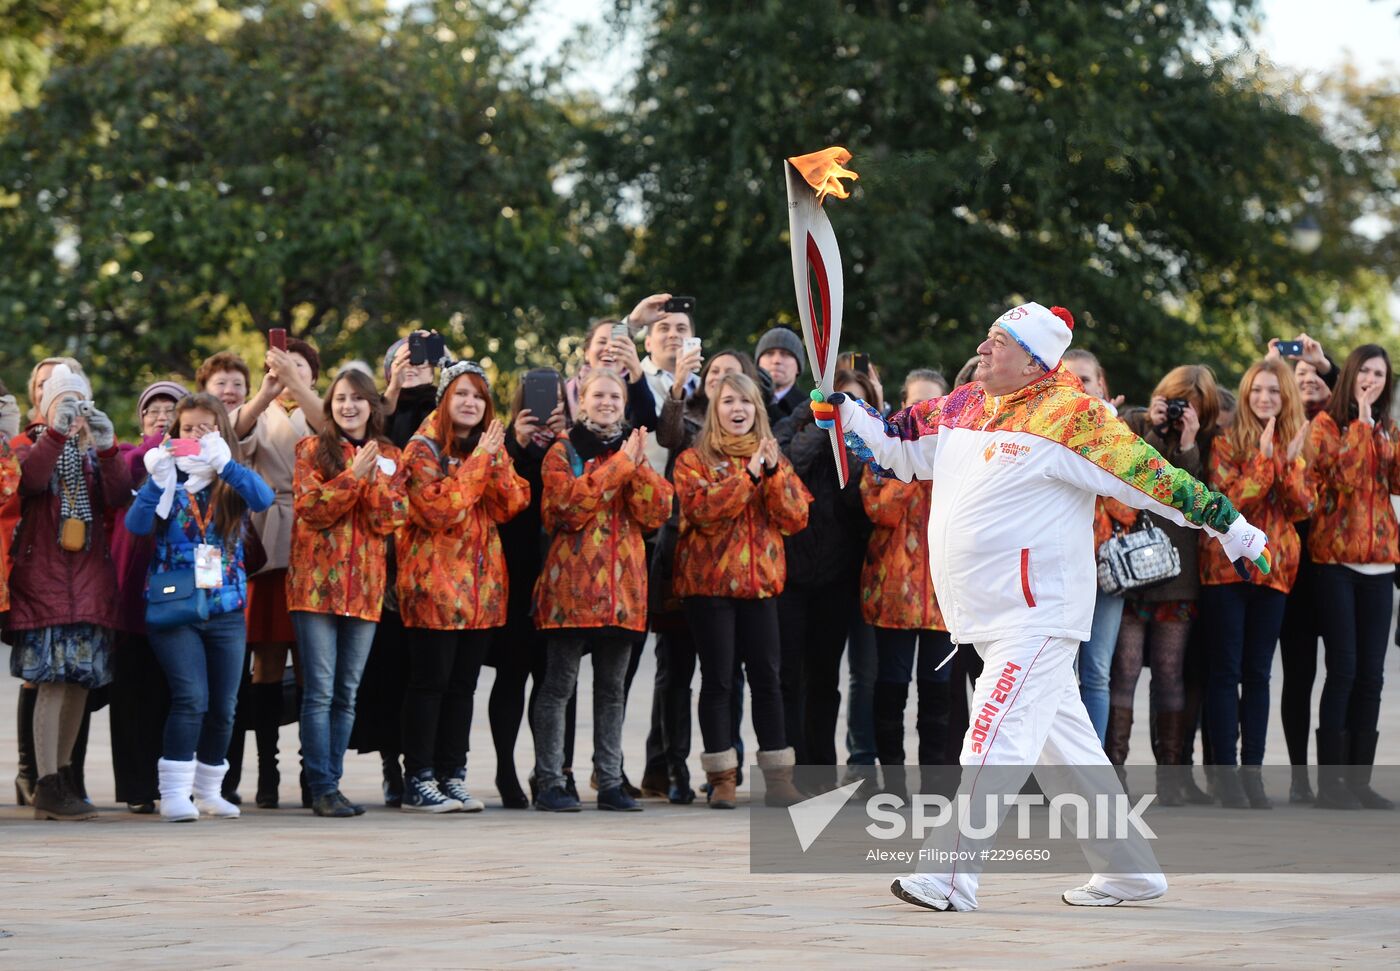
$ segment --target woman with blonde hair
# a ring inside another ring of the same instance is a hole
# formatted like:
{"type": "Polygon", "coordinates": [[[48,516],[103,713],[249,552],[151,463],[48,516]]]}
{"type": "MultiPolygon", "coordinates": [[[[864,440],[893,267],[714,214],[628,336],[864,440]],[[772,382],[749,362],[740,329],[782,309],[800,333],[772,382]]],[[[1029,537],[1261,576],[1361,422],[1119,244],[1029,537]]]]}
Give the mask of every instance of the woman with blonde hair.
{"type": "Polygon", "coordinates": [[[698,715],[705,749],[701,761],[710,784],[709,803],[712,808],[734,808],[737,761],[731,710],[731,691],[736,659],[743,662],[753,698],[752,717],[759,744],[758,763],[769,779],[768,799],[786,801],[798,798],[790,783],[795,754],[787,742],[779,671],[780,647],[776,601],[787,579],[783,537],[805,528],[810,495],[771,435],[761,393],[755,383],[740,372],[721,377],[694,445],[682,453],[675,462],[674,482],[682,516],[674,569],[674,591],[682,600],[699,652],[702,676],[698,715]]]}
{"type": "Polygon", "coordinates": [[[1272,572],[1242,577],[1214,543],[1201,546],[1201,606],[1208,661],[1208,676],[1205,717],[1216,769],[1215,791],[1226,808],[1271,808],[1261,776],[1269,711],[1269,683],[1275,646],[1281,629],[1286,598],[1298,571],[1301,544],[1293,522],[1310,514],[1313,496],[1305,480],[1303,450],[1307,428],[1297,383],[1290,368],[1281,361],[1265,359],[1248,368],[1239,386],[1237,415],[1231,429],[1217,437],[1211,456],[1209,483],[1268,535],[1268,547],[1273,555],[1272,572]],[[1242,771],[1235,773],[1237,737],[1242,771]]]}
{"type": "MultiPolygon", "coordinates": [[[[1114,765],[1125,764],[1133,719],[1133,700],[1145,657],[1150,655],[1152,707],[1155,724],[1154,749],[1159,770],[1159,801],[1165,805],[1180,805],[1186,796],[1194,802],[1211,802],[1188,778],[1164,767],[1183,764],[1185,738],[1194,732],[1197,712],[1188,710],[1184,663],[1200,590],[1198,539],[1195,531],[1144,512],[1144,516],[1167,535],[1180,558],[1180,574],[1165,583],[1136,591],[1126,601],[1110,676],[1110,707],[1106,751],[1114,765]]],[[[1154,390],[1147,413],[1129,420],[1128,425],[1171,464],[1198,479],[1205,479],[1221,396],[1212,371],[1204,365],[1182,365],[1169,372],[1154,390]]]]}

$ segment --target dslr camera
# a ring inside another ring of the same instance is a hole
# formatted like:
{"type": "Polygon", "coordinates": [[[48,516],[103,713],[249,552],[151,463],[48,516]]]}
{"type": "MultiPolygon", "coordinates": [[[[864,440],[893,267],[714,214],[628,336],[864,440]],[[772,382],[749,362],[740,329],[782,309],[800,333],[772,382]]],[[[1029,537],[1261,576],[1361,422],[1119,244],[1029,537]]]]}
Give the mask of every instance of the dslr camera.
{"type": "Polygon", "coordinates": [[[1157,428],[1158,434],[1165,435],[1173,428],[1179,426],[1186,410],[1190,405],[1189,399],[1171,398],[1166,401],[1166,422],[1157,428]]]}

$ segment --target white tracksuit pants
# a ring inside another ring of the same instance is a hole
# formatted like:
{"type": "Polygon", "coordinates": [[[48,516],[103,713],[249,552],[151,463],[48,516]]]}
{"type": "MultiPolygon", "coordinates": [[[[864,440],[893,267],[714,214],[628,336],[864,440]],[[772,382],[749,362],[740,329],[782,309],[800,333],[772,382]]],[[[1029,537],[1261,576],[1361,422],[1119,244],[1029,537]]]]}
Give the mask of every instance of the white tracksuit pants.
{"type": "MultiPolygon", "coordinates": [[[[1074,672],[1079,640],[1023,635],[975,645],[985,664],[970,705],[970,724],[961,753],[962,774],[959,793],[983,800],[986,793],[978,791],[979,769],[989,766],[1026,768],[1020,775],[1013,769],[999,768],[982,779],[985,790],[990,781],[1019,793],[1021,783],[1036,764],[1046,767],[1036,774],[1046,796],[1077,789],[1074,773],[1050,768],[1057,766],[1110,766],[1084,706],[1074,672]]],[[[1145,872],[1095,874],[1090,883],[1094,888],[1127,900],[1159,896],[1167,884],[1145,839],[1118,841],[1109,858],[1129,861],[1145,872]]],[[[975,910],[980,866],[973,862],[930,867],[943,872],[919,872],[916,880],[950,899],[955,910],[975,910]]],[[[957,835],[946,830],[931,837],[929,843],[946,850],[957,835]]],[[[1092,777],[1101,788],[1109,770],[1095,769],[1092,777]]]]}

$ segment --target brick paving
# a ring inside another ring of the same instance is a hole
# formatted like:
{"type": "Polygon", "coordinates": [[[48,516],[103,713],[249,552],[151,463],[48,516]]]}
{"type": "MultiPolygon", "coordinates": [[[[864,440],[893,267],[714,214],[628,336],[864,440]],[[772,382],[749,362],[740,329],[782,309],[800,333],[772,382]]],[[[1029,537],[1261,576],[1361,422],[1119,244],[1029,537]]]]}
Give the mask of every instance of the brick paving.
{"type": "MultiPolygon", "coordinates": [[[[563,817],[499,809],[485,708],[490,672],[483,672],[469,781],[489,805],[483,814],[413,817],[377,806],[377,757],[348,756],[346,793],[372,804],[367,816],[351,820],[317,819],[304,809],[248,810],[241,820],[172,825],[113,809],[106,712],[94,716],[88,773],[90,793],[104,811],[93,824],[38,822],[14,805],[8,783],[14,748],[14,683],[0,691],[0,764],[5,770],[0,817],[0,967],[30,968],[70,961],[116,967],[395,963],[401,966],[490,968],[749,967],[1099,967],[1107,965],[1257,967],[1395,966],[1400,949],[1400,876],[1173,876],[1169,896],[1153,903],[1086,912],[1065,907],[1057,895],[1080,878],[995,874],[984,883],[978,913],[937,915],[896,902],[881,880],[848,875],[782,877],[749,874],[747,809],[725,812],[648,803],[645,813],[623,816],[594,812],[586,788],[584,813],[563,817]]],[[[640,765],[650,692],[639,690],[629,709],[625,750],[640,765]]],[[[1382,722],[1382,762],[1400,762],[1400,706],[1388,703],[1382,722]]],[[[588,764],[587,670],[581,688],[579,765],[588,764]]],[[[1285,760],[1276,718],[1271,724],[1269,762],[1285,760]]],[[[295,726],[282,733],[284,764],[295,764],[295,726]]],[[[1150,752],[1142,719],[1134,741],[1134,762],[1150,752]]],[[[522,779],[530,756],[527,731],[517,754],[522,779]]],[[[294,770],[281,789],[285,806],[295,800],[294,770]]],[[[650,685],[649,660],[636,683],[650,685]]]]}

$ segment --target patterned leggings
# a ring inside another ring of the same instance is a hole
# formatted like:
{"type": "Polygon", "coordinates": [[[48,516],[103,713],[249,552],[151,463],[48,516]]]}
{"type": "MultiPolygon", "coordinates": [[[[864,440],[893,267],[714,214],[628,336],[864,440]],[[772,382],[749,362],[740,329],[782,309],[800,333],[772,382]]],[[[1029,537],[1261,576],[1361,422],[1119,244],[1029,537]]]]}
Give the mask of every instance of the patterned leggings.
{"type": "Polygon", "coordinates": [[[1150,688],[1155,710],[1159,712],[1178,712],[1184,710],[1183,660],[1191,626],[1190,621],[1166,621],[1144,618],[1131,607],[1124,612],[1110,675],[1110,704],[1114,707],[1132,708],[1138,681],[1144,665],[1144,650],[1149,650],[1151,673],[1150,688]]]}

